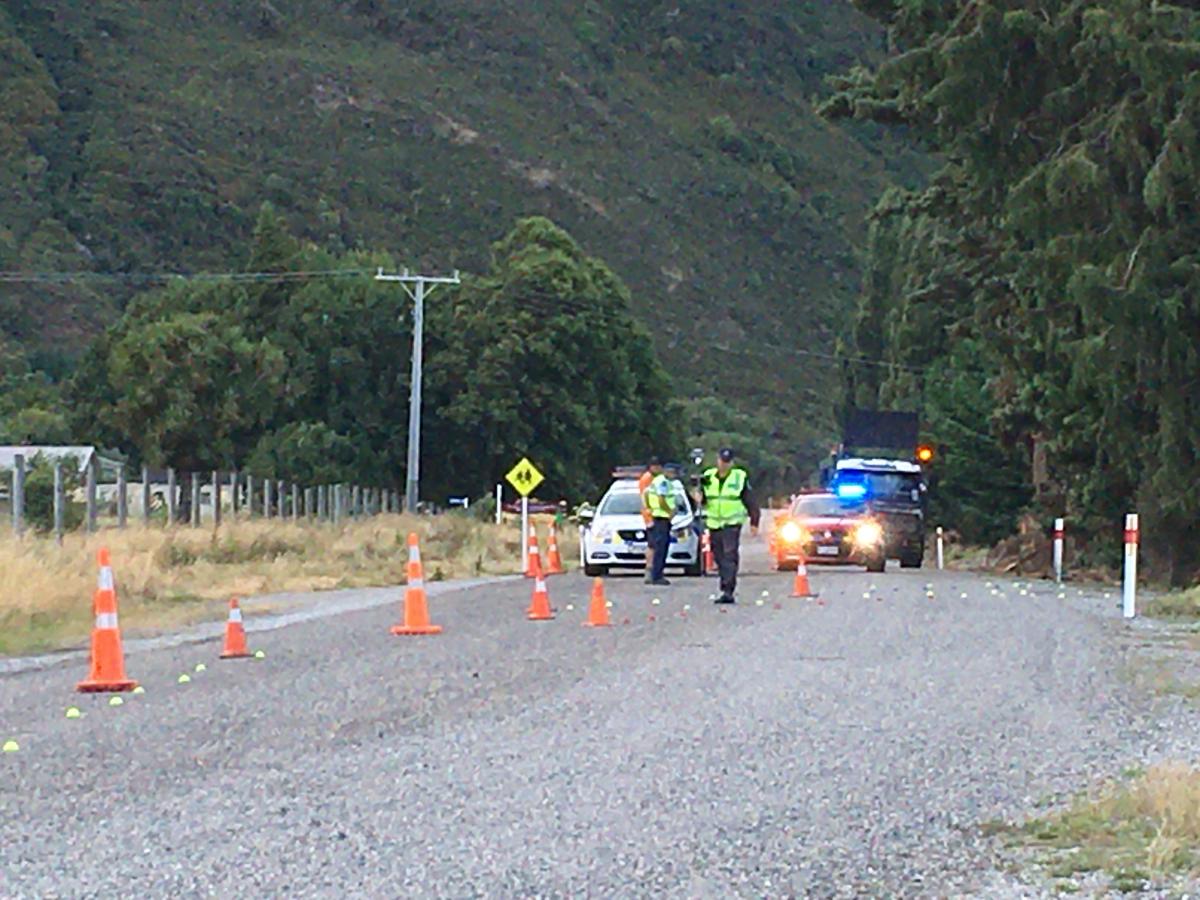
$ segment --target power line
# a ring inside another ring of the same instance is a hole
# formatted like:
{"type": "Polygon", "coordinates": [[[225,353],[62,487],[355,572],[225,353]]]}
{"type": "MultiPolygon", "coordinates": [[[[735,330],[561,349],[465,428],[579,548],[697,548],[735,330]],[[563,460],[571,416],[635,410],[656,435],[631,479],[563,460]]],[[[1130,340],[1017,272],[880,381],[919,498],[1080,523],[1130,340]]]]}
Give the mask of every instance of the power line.
{"type": "Polygon", "coordinates": [[[327,270],[278,271],[272,272],[235,272],[213,273],[152,272],[110,273],[77,271],[73,272],[36,272],[0,271],[0,283],[27,284],[54,284],[79,283],[92,281],[107,282],[148,283],[178,281],[205,282],[287,282],[326,278],[366,277],[374,274],[372,269],[332,269],[327,270]]]}

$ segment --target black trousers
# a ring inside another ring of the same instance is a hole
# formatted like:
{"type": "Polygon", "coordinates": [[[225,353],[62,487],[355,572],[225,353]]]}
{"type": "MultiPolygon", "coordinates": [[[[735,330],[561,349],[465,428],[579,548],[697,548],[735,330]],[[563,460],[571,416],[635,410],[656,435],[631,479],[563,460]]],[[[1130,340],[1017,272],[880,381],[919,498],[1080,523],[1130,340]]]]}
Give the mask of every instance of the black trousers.
{"type": "Polygon", "coordinates": [[[735,525],[710,531],[710,540],[715,563],[718,570],[722,595],[734,596],[737,584],[737,578],[740,561],[740,540],[742,525],[735,525]]]}
{"type": "Polygon", "coordinates": [[[668,518],[654,518],[647,532],[648,545],[653,552],[649,576],[653,581],[661,580],[664,576],[664,572],[670,545],[672,520],[668,518]]]}

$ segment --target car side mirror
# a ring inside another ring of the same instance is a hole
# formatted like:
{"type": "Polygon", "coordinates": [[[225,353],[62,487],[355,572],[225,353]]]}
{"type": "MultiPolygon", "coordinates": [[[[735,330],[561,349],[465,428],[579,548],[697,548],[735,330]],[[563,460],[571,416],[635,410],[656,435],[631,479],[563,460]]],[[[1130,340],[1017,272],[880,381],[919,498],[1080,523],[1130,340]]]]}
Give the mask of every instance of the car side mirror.
{"type": "Polygon", "coordinates": [[[581,522],[591,522],[594,518],[596,512],[592,509],[579,510],[578,517],[581,522]]]}

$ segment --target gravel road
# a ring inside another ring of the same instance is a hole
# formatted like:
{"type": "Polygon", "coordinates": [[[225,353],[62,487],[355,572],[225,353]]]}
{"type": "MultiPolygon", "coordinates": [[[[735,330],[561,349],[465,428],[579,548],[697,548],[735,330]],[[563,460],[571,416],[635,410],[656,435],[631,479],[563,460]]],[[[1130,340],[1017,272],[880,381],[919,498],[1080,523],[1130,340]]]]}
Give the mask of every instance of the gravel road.
{"type": "Polygon", "coordinates": [[[981,822],[1028,815],[1039,799],[1179,747],[1127,676],[1128,630],[1085,596],[1061,600],[1052,585],[1017,586],[952,572],[824,570],[811,574],[821,602],[791,599],[791,575],[768,573],[763,548],[749,547],[738,607],[725,610],[708,601],[715,581],[679,578],[655,590],[628,576],[607,579],[615,628],[583,629],[589,583],[576,574],[550,580],[555,622],[525,622],[530,586],[522,579],[441,594],[430,602],[442,636],[392,637],[398,602],[252,634],[265,660],[218,662],[219,643],[136,649],[126,666],[147,688],[118,707],[71,690],[84,670],[78,661],[0,677],[0,740],[18,739],[21,751],[0,756],[0,897],[231,897],[245,894],[296,897],[887,897],[1030,896],[1031,889],[998,874],[997,849],[979,832],[981,822]],[[63,717],[70,704],[84,711],[81,719],[63,717]]]}

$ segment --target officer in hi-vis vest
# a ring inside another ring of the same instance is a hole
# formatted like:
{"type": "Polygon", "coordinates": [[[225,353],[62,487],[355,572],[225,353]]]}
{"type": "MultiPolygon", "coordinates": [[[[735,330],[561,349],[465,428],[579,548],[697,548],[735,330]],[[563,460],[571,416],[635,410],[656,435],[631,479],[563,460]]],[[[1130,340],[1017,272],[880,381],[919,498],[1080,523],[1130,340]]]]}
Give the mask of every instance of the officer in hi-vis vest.
{"type": "Polygon", "coordinates": [[[717,465],[706,470],[700,480],[704,512],[714,558],[718,568],[721,591],[717,603],[734,604],[740,558],[740,538],[743,525],[749,520],[752,535],[757,535],[760,518],[760,508],[751,491],[747,471],[733,463],[734,455],[731,449],[725,448],[719,451],[717,465]]]}

